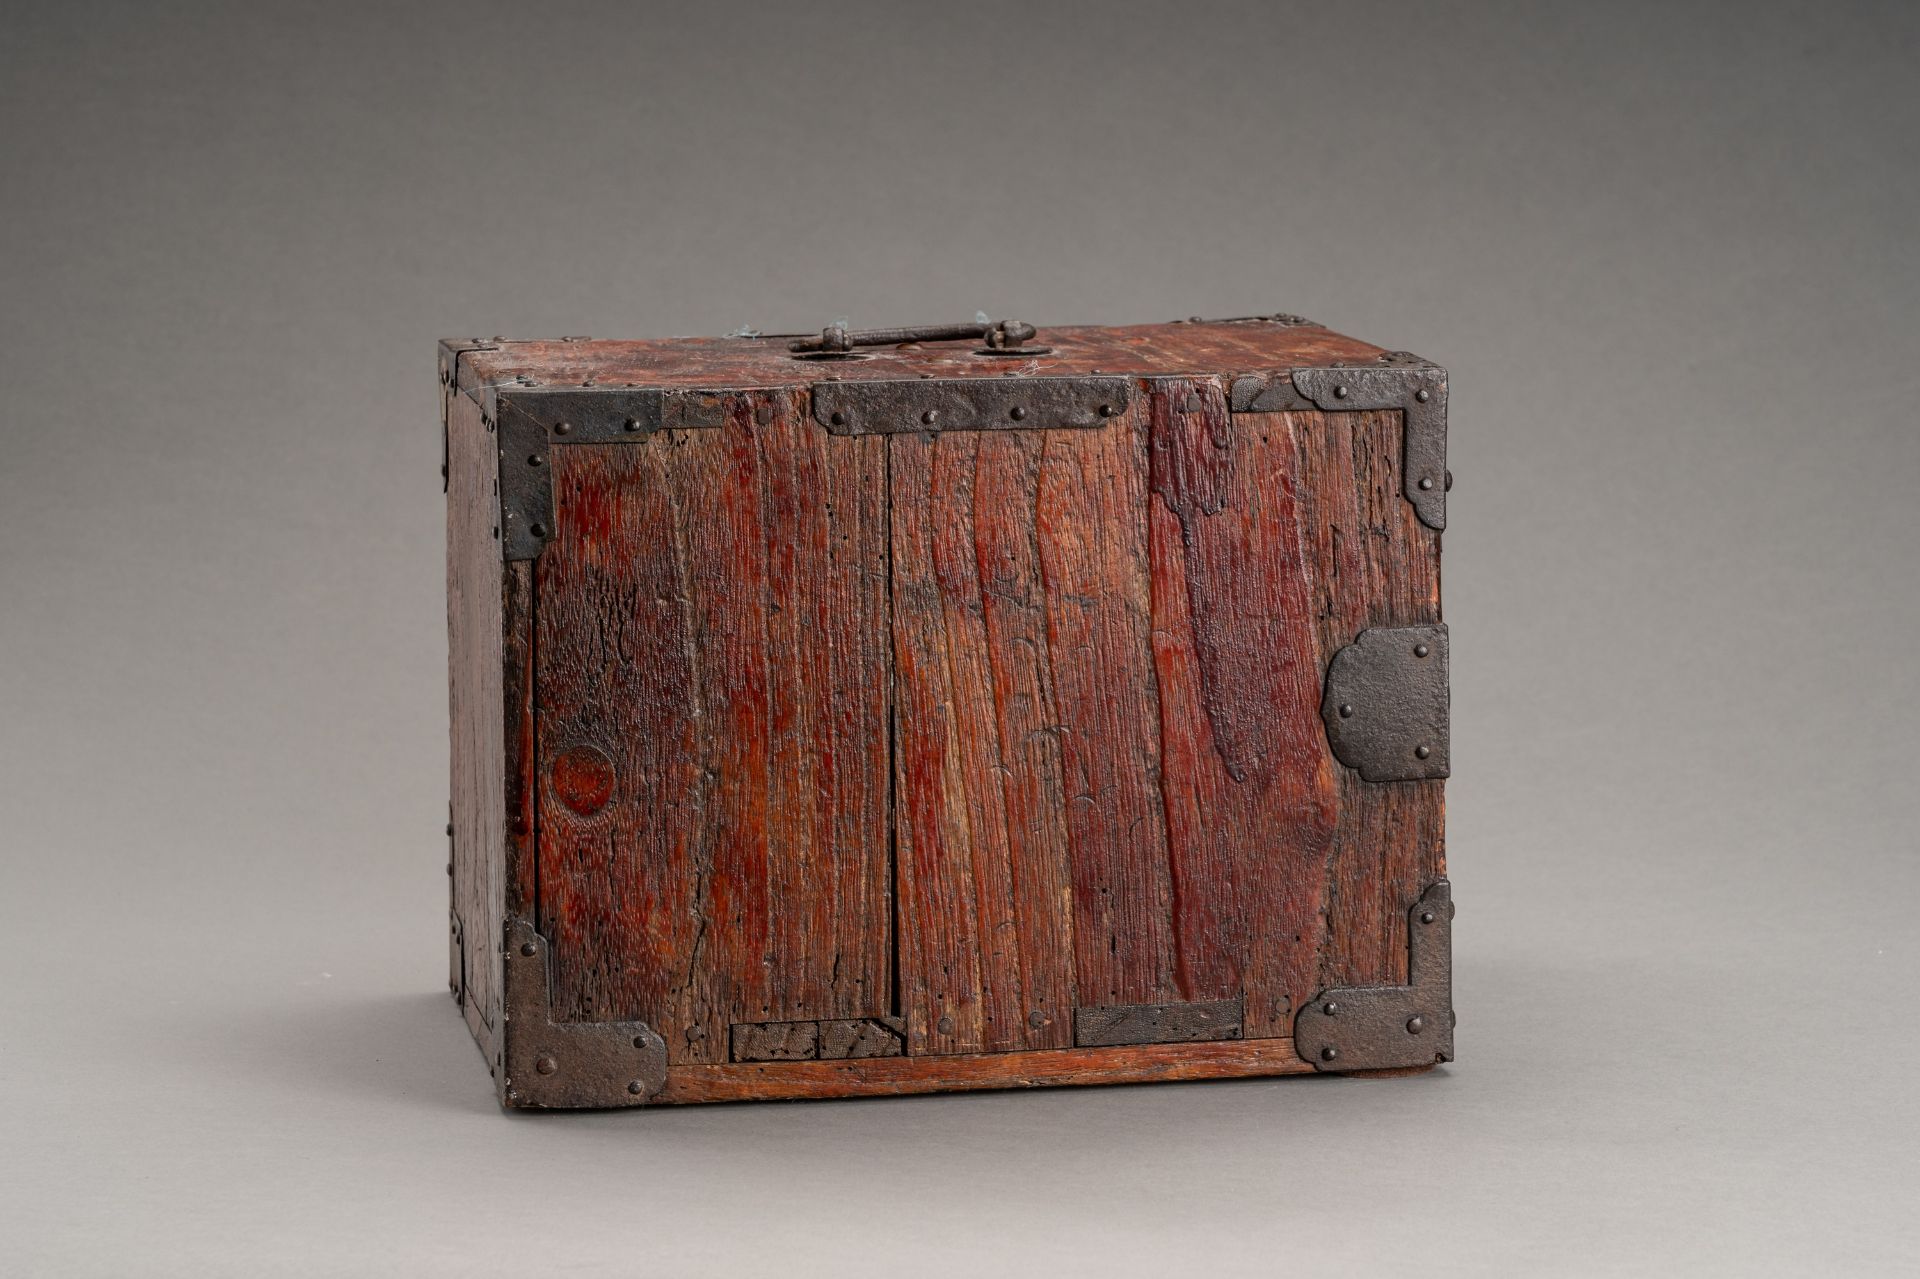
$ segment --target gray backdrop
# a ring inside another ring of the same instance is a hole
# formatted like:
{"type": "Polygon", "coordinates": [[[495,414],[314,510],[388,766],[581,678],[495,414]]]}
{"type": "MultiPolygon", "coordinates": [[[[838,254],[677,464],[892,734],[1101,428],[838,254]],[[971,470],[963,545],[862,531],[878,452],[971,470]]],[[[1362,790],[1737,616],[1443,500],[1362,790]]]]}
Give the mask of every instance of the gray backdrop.
{"type": "Polygon", "coordinates": [[[1916,552],[1920,22],[1913,5],[508,5],[10,5],[0,55],[4,308],[0,316],[0,841],[0,1270],[46,1275],[1875,1274],[1914,1264],[1916,1156],[1916,552]],[[1281,1081],[506,1118],[444,989],[446,687],[434,339],[451,334],[639,336],[1015,316],[1046,322],[1128,322],[1285,309],[1440,360],[1453,371],[1452,522],[1445,542],[1456,701],[1450,844],[1458,900],[1459,1064],[1407,1082],[1281,1081]]]}

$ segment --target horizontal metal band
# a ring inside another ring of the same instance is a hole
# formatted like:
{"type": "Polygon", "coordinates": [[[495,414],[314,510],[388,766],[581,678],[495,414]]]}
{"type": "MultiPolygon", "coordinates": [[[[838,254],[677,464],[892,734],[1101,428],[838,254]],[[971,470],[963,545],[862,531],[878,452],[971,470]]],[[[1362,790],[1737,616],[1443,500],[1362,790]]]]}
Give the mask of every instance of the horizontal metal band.
{"type": "Polygon", "coordinates": [[[953,430],[1094,428],[1126,411],[1134,392],[1133,381],[1119,376],[875,380],[816,383],[812,388],[813,417],[831,432],[845,435],[908,433],[953,430]]]}
{"type": "Polygon", "coordinates": [[[1243,1002],[1242,998],[1207,1002],[1083,1007],[1074,1010],[1075,1044],[1080,1047],[1114,1046],[1134,1044],[1188,1042],[1240,1039],[1243,1022],[1243,1002]]]}

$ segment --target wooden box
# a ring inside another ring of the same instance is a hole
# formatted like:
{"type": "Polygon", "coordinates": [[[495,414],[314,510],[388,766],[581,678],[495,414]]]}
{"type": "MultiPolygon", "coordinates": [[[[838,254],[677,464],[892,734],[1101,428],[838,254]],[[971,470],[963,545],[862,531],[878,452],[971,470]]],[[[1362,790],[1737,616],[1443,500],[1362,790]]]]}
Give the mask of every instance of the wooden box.
{"type": "Polygon", "coordinates": [[[1447,637],[1439,597],[1447,381],[1441,369],[1286,315],[1111,328],[988,326],[663,341],[454,341],[443,344],[452,733],[451,986],[508,1107],[593,1107],[1429,1067],[1452,1058],[1449,889],[1444,874],[1442,779],[1448,775],[1447,637]]]}

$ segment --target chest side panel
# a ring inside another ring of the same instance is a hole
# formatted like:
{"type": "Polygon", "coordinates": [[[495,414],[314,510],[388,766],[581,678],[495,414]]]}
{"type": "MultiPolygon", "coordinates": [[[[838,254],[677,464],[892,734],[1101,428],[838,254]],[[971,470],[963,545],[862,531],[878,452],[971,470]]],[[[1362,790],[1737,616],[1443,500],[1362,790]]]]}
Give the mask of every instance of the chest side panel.
{"type": "Polygon", "coordinates": [[[885,441],[828,436],[806,418],[802,395],[782,391],[730,397],[722,426],[665,433],[642,442],[553,448],[555,535],[537,562],[536,671],[541,924],[552,939],[555,1014],[580,1020],[644,1020],[661,1031],[673,1062],[725,1061],[736,1025],[885,1017],[891,1004],[885,441]]]}

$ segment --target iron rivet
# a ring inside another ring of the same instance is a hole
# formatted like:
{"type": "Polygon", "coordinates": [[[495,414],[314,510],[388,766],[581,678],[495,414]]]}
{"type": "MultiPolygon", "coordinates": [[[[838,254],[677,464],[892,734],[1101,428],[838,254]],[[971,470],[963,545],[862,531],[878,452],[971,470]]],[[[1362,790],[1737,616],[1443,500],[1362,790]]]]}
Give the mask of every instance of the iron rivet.
{"type": "Polygon", "coordinates": [[[537,952],[537,947],[531,942],[521,944],[520,953],[526,957],[533,957],[537,952]]]}
{"type": "Polygon", "coordinates": [[[846,421],[846,417],[843,412],[835,411],[830,416],[830,420],[833,425],[844,425],[846,421]]]}
{"type": "Polygon", "coordinates": [[[952,1033],[954,1026],[953,1019],[949,1016],[943,1016],[938,1021],[936,1025],[936,1030],[943,1035],[952,1033]]]}
{"type": "Polygon", "coordinates": [[[627,418],[623,424],[623,429],[628,432],[635,432],[641,429],[641,424],[639,420],[635,418],[627,418]]]}
{"type": "Polygon", "coordinates": [[[1424,658],[1429,655],[1430,650],[1428,646],[1424,644],[1417,644],[1414,649],[1414,653],[1416,657],[1424,658]]]}
{"type": "Polygon", "coordinates": [[[772,406],[763,404],[756,410],[755,417],[756,422],[761,425],[768,425],[774,420],[775,412],[772,406]]]}
{"type": "Polygon", "coordinates": [[[1416,746],[1414,753],[1418,759],[1426,760],[1430,755],[1430,748],[1424,745],[1416,746]]]}
{"type": "Polygon", "coordinates": [[[1341,718],[1350,718],[1354,713],[1354,707],[1350,704],[1341,704],[1338,709],[1338,713],[1341,718]]]}
{"type": "Polygon", "coordinates": [[[1430,393],[1425,389],[1420,389],[1415,392],[1415,398],[1417,402],[1424,403],[1430,401],[1430,393]]]}
{"type": "Polygon", "coordinates": [[[627,1087],[628,1092],[633,1095],[638,1096],[643,1095],[645,1091],[645,1087],[642,1081],[636,1080],[630,1082],[627,1087]]]}
{"type": "Polygon", "coordinates": [[[1333,1061],[1337,1059],[1339,1055],[1338,1050],[1333,1047],[1325,1047],[1321,1053],[1321,1058],[1325,1061],[1333,1061]]]}
{"type": "Polygon", "coordinates": [[[1332,1016],[1337,1014],[1339,1007],[1338,1002],[1328,1002],[1323,1005],[1322,1011],[1325,1015],[1332,1016]]]}
{"type": "Polygon", "coordinates": [[[1424,925],[1430,925],[1435,921],[1436,917],[1432,911],[1424,912],[1420,915],[1420,922],[1424,925]]]}
{"type": "Polygon", "coordinates": [[[556,424],[554,430],[557,435],[565,436],[571,433],[573,427],[570,423],[562,421],[556,424]]]}
{"type": "Polygon", "coordinates": [[[648,1046],[647,1040],[643,1037],[636,1037],[632,1040],[634,1048],[645,1050],[648,1046]]]}
{"type": "Polygon", "coordinates": [[[1186,413],[1199,413],[1203,407],[1202,399],[1198,394],[1190,393],[1186,398],[1183,408],[1186,413]]]}
{"type": "Polygon", "coordinates": [[[1444,472],[1444,484],[1445,490],[1450,492],[1454,482],[1450,469],[1444,472]]]}
{"type": "Polygon", "coordinates": [[[1025,419],[1027,415],[1027,411],[1025,407],[1016,405],[1010,410],[1010,415],[1013,420],[1021,420],[1025,419]]]}
{"type": "Polygon", "coordinates": [[[1416,1015],[1408,1020],[1405,1027],[1410,1034],[1418,1034],[1422,1032],[1425,1026],[1425,1022],[1423,1017],[1416,1015]]]}
{"type": "Polygon", "coordinates": [[[922,414],[922,422],[931,425],[937,421],[939,416],[937,410],[929,409],[922,414]]]}
{"type": "Polygon", "coordinates": [[[557,1062],[552,1056],[543,1056],[537,1059],[535,1067],[538,1073],[545,1075],[552,1075],[557,1069],[557,1062]]]}
{"type": "Polygon", "coordinates": [[[1348,393],[1348,388],[1344,385],[1336,385],[1333,389],[1333,394],[1335,398],[1343,399],[1347,397],[1348,393]]]}
{"type": "Polygon", "coordinates": [[[545,537],[547,531],[544,525],[539,523],[535,523],[530,526],[530,533],[535,537],[545,537]]]}
{"type": "Polygon", "coordinates": [[[541,466],[545,460],[543,455],[537,453],[529,456],[528,461],[528,465],[536,467],[541,466]]]}
{"type": "Polygon", "coordinates": [[[1418,487],[1424,491],[1431,491],[1434,487],[1434,482],[1431,477],[1422,477],[1418,483],[1418,487]]]}
{"type": "Polygon", "coordinates": [[[1119,410],[1113,404],[1101,404],[1099,407],[1099,414],[1104,417],[1111,417],[1116,415],[1119,410]]]}
{"type": "Polygon", "coordinates": [[[1030,1026],[1037,1029],[1043,1026],[1046,1020],[1044,1013],[1039,1010],[1035,1010],[1029,1013],[1028,1022],[1030,1026]]]}

